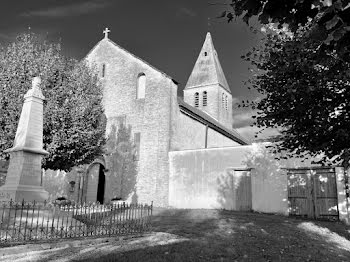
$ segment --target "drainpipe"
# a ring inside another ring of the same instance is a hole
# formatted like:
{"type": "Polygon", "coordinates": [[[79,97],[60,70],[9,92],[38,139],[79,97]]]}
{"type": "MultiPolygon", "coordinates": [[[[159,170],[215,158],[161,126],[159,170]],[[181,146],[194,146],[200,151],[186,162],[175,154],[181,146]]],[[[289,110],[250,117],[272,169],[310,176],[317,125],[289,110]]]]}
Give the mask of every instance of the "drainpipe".
{"type": "Polygon", "coordinates": [[[208,125],[206,125],[205,136],[205,148],[207,148],[208,136],[208,125]]]}

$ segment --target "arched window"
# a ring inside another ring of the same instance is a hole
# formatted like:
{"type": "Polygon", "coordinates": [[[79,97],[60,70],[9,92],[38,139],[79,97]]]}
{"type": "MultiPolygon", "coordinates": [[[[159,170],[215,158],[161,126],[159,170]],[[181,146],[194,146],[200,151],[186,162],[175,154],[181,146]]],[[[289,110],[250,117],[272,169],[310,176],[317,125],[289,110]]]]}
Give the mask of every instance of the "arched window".
{"type": "Polygon", "coordinates": [[[207,91],[204,91],[203,94],[203,106],[207,106],[207,91]]]}
{"type": "Polygon", "coordinates": [[[195,107],[198,107],[199,105],[199,94],[200,93],[196,92],[194,98],[195,102],[194,100],[195,107]]]}
{"type": "Polygon", "coordinates": [[[102,77],[105,77],[106,69],[106,65],[104,64],[102,64],[102,72],[101,73],[102,77]]]}
{"type": "Polygon", "coordinates": [[[204,52],[204,56],[207,56],[207,52],[204,52]]]}
{"type": "Polygon", "coordinates": [[[137,99],[141,99],[145,98],[146,81],[146,77],[145,74],[141,73],[142,74],[139,74],[137,81],[137,92],[136,97],[137,99]]]}

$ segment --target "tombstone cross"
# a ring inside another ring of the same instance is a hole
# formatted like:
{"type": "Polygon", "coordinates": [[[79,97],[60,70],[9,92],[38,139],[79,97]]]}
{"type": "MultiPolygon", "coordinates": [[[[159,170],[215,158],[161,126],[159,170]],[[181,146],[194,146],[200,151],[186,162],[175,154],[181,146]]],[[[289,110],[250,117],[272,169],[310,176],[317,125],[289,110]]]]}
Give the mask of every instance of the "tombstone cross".
{"type": "Polygon", "coordinates": [[[103,32],[105,36],[105,38],[108,38],[108,33],[111,32],[107,27],[103,32]]]}

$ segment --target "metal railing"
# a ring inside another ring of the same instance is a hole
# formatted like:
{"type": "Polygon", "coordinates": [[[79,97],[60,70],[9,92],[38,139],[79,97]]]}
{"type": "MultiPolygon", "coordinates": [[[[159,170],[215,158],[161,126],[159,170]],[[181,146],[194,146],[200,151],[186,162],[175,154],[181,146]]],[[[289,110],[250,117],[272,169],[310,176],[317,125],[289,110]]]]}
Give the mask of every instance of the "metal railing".
{"type": "Polygon", "coordinates": [[[45,241],[59,239],[123,235],[142,233],[149,231],[151,222],[153,203],[150,205],[121,203],[106,205],[95,204],[69,205],[45,203],[24,203],[17,203],[10,201],[1,204],[0,209],[0,244],[20,243],[44,240],[45,241]]]}

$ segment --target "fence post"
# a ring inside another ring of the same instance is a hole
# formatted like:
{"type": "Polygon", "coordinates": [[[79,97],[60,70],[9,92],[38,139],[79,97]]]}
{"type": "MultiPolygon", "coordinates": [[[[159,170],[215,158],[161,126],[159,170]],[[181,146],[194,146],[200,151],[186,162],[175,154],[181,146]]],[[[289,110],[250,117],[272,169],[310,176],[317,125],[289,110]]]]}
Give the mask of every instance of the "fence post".
{"type": "MultiPolygon", "coordinates": [[[[0,226],[1,232],[0,237],[1,239],[3,235],[2,231],[4,226],[4,217],[6,205],[5,201],[2,205],[3,209],[3,210],[1,218],[1,222],[0,226]]],[[[5,239],[6,241],[6,238],[5,239]]]]}
{"type": "Polygon", "coordinates": [[[25,226],[24,231],[24,236],[23,234],[24,239],[23,240],[27,239],[26,238],[26,234],[27,228],[28,220],[29,206],[30,208],[29,203],[27,203],[26,218],[25,226]]]}
{"type": "Polygon", "coordinates": [[[23,210],[25,206],[25,203],[23,198],[21,206],[21,214],[19,227],[18,232],[18,239],[19,241],[20,237],[22,222],[23,210]]]}

